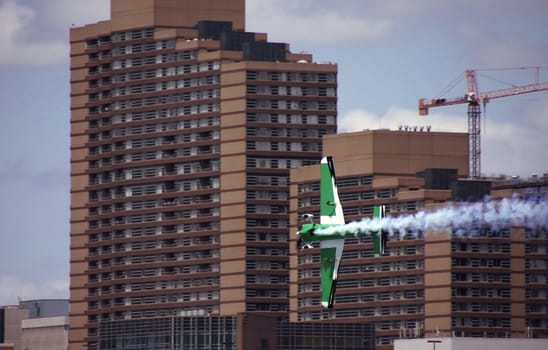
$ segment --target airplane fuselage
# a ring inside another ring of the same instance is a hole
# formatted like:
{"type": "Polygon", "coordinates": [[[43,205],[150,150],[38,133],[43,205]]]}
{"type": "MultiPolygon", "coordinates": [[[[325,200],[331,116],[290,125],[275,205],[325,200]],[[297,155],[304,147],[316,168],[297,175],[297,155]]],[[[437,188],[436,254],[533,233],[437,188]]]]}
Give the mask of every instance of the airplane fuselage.
{"type": "Polygon", "coordinates": [[[340,238],[344,236],[344,232],[325,233],[317,234],[316,231],[321,230],[328,228],[339,226],[344,226],[340,224],[326,224],[306,223],[308,224],[303,224],[301,230],[297,233],[302,240],[306,243],[325,240],[334,239],[340,238]]]}

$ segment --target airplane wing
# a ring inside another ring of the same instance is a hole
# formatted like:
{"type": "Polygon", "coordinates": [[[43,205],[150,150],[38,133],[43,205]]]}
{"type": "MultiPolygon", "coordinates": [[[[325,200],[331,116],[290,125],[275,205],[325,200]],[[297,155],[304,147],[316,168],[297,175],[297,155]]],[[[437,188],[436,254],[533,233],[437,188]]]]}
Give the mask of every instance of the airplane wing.
{"type": "MultiPolygon", "coordinates": [[[[373,249],[375,254],[380,255],[384,255],[386,246],[387,237],[386,233],[381,230],[373,233],[373,249]]],[[[374,210],[373,217],[378,219],[382,222],[382,218],[386,216],[386,209],[384,205],[374,206],[374,210]]]]}
{"type": "MultiPolygon", "coordinates": [[[[323,240],[320,243],[321,253],[320,267],[321,283],[321,303],[324,308],[332,308],[334,300],[339,268],[344,246],[344,238],[337,239],[323,240]]],[[[330,157],[324,157],[321,162],[320,166],[321,170],[320,181],[320,224],[345,224],[343,210],[339,198],[332,158],[330,157]]]]}

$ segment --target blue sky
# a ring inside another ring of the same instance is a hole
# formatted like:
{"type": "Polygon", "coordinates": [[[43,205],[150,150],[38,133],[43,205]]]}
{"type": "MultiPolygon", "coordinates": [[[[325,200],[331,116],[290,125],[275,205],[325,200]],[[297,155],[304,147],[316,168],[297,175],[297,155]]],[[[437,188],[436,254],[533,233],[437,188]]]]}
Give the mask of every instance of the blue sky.
{"type": "MultiPolygon", "coordinates": [[[[382,128],[395,128],[399,125],[431,125],[434,131],[465,131],[467,126],[466,105],[433,109],[428,117],[418,117],[416,104],[419,97],[433,98],[468,69],[482,69],[539,66],[548,67],[548,3],[544,0],[484,0],[480,1],[418,0],[247,0],[247,31],[268,32],[270,40],[290,43],[292,51],[312,53],[316,61],[331,61],[339,64],[339,124],[342,131],[382,128]]],[[[68,297],[69,249],[69,93],[68,30],[72,24],[78,26],[109,18],[109,0],[0,0],[0,305],[17,303],[17,299],[68,297]]],[[[482,171],[485,175],[548,173],[548,92],[494,100],[488,105],[486,123],[482,135],[482,171]]],[[[480,71],[479,86],[481,92],[534,82],[534,70],[480,71]]],[[[466,90],[462,79],[445,97],[460,97],[466,90]]],[[[540,81],[548,81],[548,68],[540,69],[540,81]]]]}

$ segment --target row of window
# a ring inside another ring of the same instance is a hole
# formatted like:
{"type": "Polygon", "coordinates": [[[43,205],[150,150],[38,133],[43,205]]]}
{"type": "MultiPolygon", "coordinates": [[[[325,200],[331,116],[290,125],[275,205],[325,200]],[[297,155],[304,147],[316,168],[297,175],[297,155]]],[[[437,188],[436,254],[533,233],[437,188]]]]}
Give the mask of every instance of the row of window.
{"type": "MultiPolygon", "coordinates": [[[[391,276],[372,278],[352,279],[354,280],[347,279],[339,281],[337,287],[344,288],[360,288],[373,287],[386,286],[409,285],[420,284],[424,282],[424,277],[421,275],[410,275],[408,276],[391,276]]],[[[298,279],[316,277],[320,277],[320,270],[319,269],[299,269],[298,274],[298,279]]],[[[363,266],[350,266],[339,273],[344,274],[363,272],[363,266]]],[[[314,286],[308,283],[302,283],[302,292],[312,291],[313,290],[308,290],[305,288],[314,288],[314,286]]],[[[341,271],[343,268],[341,265],[341,271]]]]}
{"type": "Polygon", "coordinates": [[[480,267],[491,267],[510,268],[511,262],[509,258],[498,259],[494,258],[458,258],[452,257],[452,267],[471,267],[475,268],[480,267]]]}
{"type": "Polygon", "coordinates": [[[113,300],[109,299],[103,300],[100,302],[90,302],[89,307],[91,310],[100,308],[137,305],[144,304],[157,304],[166,303],[187,302],[194,301],[215,300],[219,300],[219,293],[216,291],[209,291],[205,292],[191,292],[175,294],[168,294],[148,296],[138,296],[122,298],[118,298],[113,300]]]}
{"type": "Polygon", "coordinates": [[[546,269],[547,266],[548,268],[548,260],[542,259],[532,259],[529,258],[525,259],[525,267],[528,269],[546,269]]]}
{"type": "MultiPolygon", "coordinates": [[[[168,165],[134,168],[112,171],[106,171],[90,175],[89,185],[93,185],[115,181],[120,181],[145,178],[168,175],[185,174],[195,173],[205,171],[216,171],[220,168],[218,159],[212,159],[208,160],[180,163],[172,163],[168,165]]],[[[169,157],[179,157],[201,155],[211,155],[219,153],[219,146],[217,145],[181,149],[169,151],[136,153],[124,158],[124,160],[128,158],[133,162],[148,160],[152,160],[169,157]],[[162,154],[159,157],[158,153],[162,154]]]]}
{"type": "Polygon", "coordinates": [[[327,73],[305,72],[279,72],[257,71],[247,71],[247,80],[273,81],[302,82],[330,83],[336,83],[337,79],[336,73],[327,73]]]}
{"type": "Polygon", "coordinates": [[[246,179],[246,184],[252,186],[256,185],[271,186],[289,186],[289,177],[286,175],[275,176],[263,175],[248,175],[246,179]]]}
{"type": "MultiPolygon", "coordinates": [[[[219,258],[219,249],[207,249],[205,250],[188,251],[173,253],[140,255],[135,255],[128,257],[121,257],[114,259],[103,259],[99,261],[91,261],[88,266],[93,269],[105,268],[115,266],[148,263],[170,261],[180,261],[194,259],[202,259],[219,258]]],[[[131,249],[124,250],[127,248],[131,248],[134,244],[121,244],[122,248],[115,251],[118,252],[131,251],[131,249]]],[[[167,244],[163,243],[157,247],[164,248],[177,246],[174,244],[167,244]]],[[[95,248],[90,248],[90,256],[95,256],[95,248]]]]}
{"type": "Polygon", "coordinates": [[[198,56],[198,52],[195,50],[191,51],[184,51],[173,53],[161,54],[143,57],[135,57],[124,59],[117,59],[112,62],[112,70],[149,65],[165,63],[182,61],[196,59],[198,56]]]}
{"type": "MultiPolygon", "coordinates": [[[[105,322],[116,320],[147,318],[151,318],[173,316],[181,316],[185,317],[194,316],[202,316],[219,313],[219,306],[217,302],[213,305],[185,307],[181,307],[177,309],[172,308],[166,309],[159,308],[147,309],[142,309],[126,311],[119,311],[112,313],[106,312],[99,314],[101,315],[93,314],[88,315],[88,323],[97,323],[99,319],[100,321],[105,322]]],[[[97,328],[88,328],[88,336],[97,336],[97,328]]],[[[96,343],[90,342],[88,347],[91,348],[97,349],[96,343]]]]}
{"type": "MultiPolygon", "coordinates": [[[[113,74],[111,80],[112,83],[121,83],[131,81],[136,81],[146,79],[150,79],[172,77],[180,75],[197,73],[201,72],[217,70],[220,69],[220,61],[210,61],[208,62],[204,62],[179,66],[140,70],[113,74]]],[[[167,89],[170,82],[166,81],[158,82],[163,90],[167,89]]],[[[113,90],[114,92],[119,91],[119,92],[132,87],[121,87],[113,90]]],[[[158,88],[158,85],[154,84],[153,85],[158,88]]],[[[125,90],[127,94],[129,90],[125,90]]],[[[90,87],[94,87],[91,84],[90,87]]]]}
{"type": "Polygon", "coordinates": [[[452,281],[473,282],[489,282],[510,283],[510,273],[464,273],[460,272],[458,273],[452,273],[452,281]]]}
{"type": "MultiPolygon", "coordinates": [[[[128,100],[116,101],[109,105],[95,106],[89,108],[89,114],[94,115],[111,110],[120,110],[134,108],[139,108],[145,106],[151,106],[161,104],[184,102],[185,94],[175,94],[171,95],[167,95],[128,100]]],[[[171,108],[166,110],[166,116],[168,117],[184,115],[188,115],[218,111],[220,108],[218,103],[208,103],[206,104],[201,104],[189,105],[176,108],[171,108]]],[[[209,90],[214,94],[216,90],[209,90]]]]}
{"type": "MultiPolygon", "coordinates": [[[[193,79],[177,80],[158,82],[159,83],[152,83],[113,88],[109,97],[116,96],[114,97],[146,93],[151,93],[161,91],[170,90],[178,88],[202,85],[205,80],[196,78],[193,79]]],[[[211,89],[209,90],[204,90],[184,93],[181,97],[177,97],[178,101],[193,101],[202,99],[215,98],[221,97],[219,89],[211,89]]],[[[98,100],[100,96],[105,96],[102,94],[94,93],[89,96],[91,101],[98,100]]]]}
{"type": "Polygon", "coordinates": [[[288,276],[284,275],[264,274],[249,274],[247,275],[246,276],[246,283],[251,284],[287,284],[289,281],[288,276]]]}
{"type": "Polygon", "coordinates": [[[111,225],[113,221],[117,225],[141,223],[150,222],[170,220],[200,218],[207,217],[212,219],[219,216],[219,208],[204,208],[206,209],[201,209],[178,211],[163,212],[159,213],[137,214],[122,216],[117,216],[115,220],[105,219],[101,220],[101,225],[102,227],[111,225]]]}
{"type": "Polygon", "coordinates": [[[246,305],[246,311],[250,312],[253,311],[269,311],[273,312],[284,311],[288,311],[290,306],[286,303],[272,303],[268,302],[264,303],[259,303],[247,302],[246,305]]]}
{"type": "MultiPolygon", "coordinates": [[[[153,239],[145,241],[137,241],[129,243],[118,243],[114,245],[103,245],[100,247],[95,247],[89,248],[89,256],[95,256],[99,254],[107,254],[115,252],[136,251],[145,250],[160,249],[162,248],[184,246],[182,239],[176,239],[171,238],[167,239],[153,239]]],[[[114,261],[107,259],[100,264],[103,265],[107,264],[109,265],[126,262],[124,259],[114,261]]],[[[203,244],[209,244],[213,243],[213,239],[210,237],[201,237],[205,240],[200,243],[203,244]]],[[[95,267],[99,267],[99,262],[95,261],[95,267]]]]}
{"type": "MultiPolygon", "coordinates": [[[[131,135],[135,135],[148,134],[154,132],[162,132],[186,129],[187,123],[183,122],[178,123],[168,123],[144,125],[138,125],[130,127],[115,128],[111,131],[104,131],[100,133],[89,134],[89,141],[93,142],[105,140],[109,140],[114,137],[121,137],[131,135]]],[[[220,137],[220,132],[217,130],[213,131],[209,131],[186,133],[171,137],[167,139],[164,137],[162,142],[171,143],[180,143],[195,142],[213,140],[218,140],[220,137]]],[[[125,143],[114,142],[114,147],[119,150],[123,147],[128,147],[133,145],[133,141],[130,142],[132,143],[121,141],[125,143]]],[[[141,141],[135,140],[136,145],[139,145],[141,141]]],[[[105,149],[113,149],[106,145],[105,149]]]]}
{"type": "Polygon", "coordinates": [[[278,228],[284,228],[284,229],[289,227],[289,220],[285,219],[246,219],[246,226],[249,227],[257,227],[278,228]]]}
{"type": "Polygon", "coordinates": [[[246,207],[246,213],[257,214],[288,214],[289,212],[289,207],[285,205],[262,205],[248,204],[246,207]]]}
{"type": "MultiPolygon", "coordinates": [[[[374,262],[365,264],[360,270],[366,272],[384,272],[406,270],[411,270],[422,269],[424,265],[424,260],[407,260],[405,261],[374,262]]],[[[368,258],[372,256],[367,250],[352,250],[346,249],[343,253],[343,259],[346,261],[350,259],[356,259],[366,257],[368,258]]],[[[312,263],[320,263],[320,254],[300,254],[298,257],[298,265],[312,263]]],[[[392,247],[395,248],[401,248],[404,255],[415,255],[417,251],[417,246],[406,246],[404,247],[392,247]]]]}
{"type": "Polygon", "coordinates": [[[284,247],[246,247],[246,255],[249,256],[261,255],[278,256],[288,256],[289,253],[288,248],[284,247]]]}
{"type": "Polygon", "coordinates": [[[452,311],[454,312],[458,311],[467,312],[502,312],[507,313],[511,312],[511,303],[472,303],[452,302],[452,311]]]}
{"type": "Polygon", "coordinates": [[[286,86],[248,85],[247,88],[247,94],[268,95],[295,96],[308,96],[331,97],[336,97],[336,88],[320,87],[294,86],[286,86]]]}
{"type": "Polygon", "coordinates": [[[218,177],[210,177],[202,179],[188,180],[173,182],[172,184],[156,183],[143,185],[129,186],[124,186],[120,187],[115,190],[111,189],[105,189],[97,191],[94,190],[90,191],[89,198],[91,202],[109,200],[116,198],[125,198],[135,196],[173,193],[185,191],[194,191],[208,189],[218,189],[220,184],[218,177]]]}
{"type": "MultiPolygon", "coordinates": [[[[247,141],[247,150],[270,151],[280,151],[303,152],[318,152],[322,150],[322,144],[320,141],[316,142],[284,142],[262,141],[247,141]]],[[[263,166],[257,166],[260,167],[270,167],[268,164],[263,166]]],[[[278,160],[274,159],[275,163],[277,164],[278,160]]],[[[248,167],[256,167],[252,166],[248,165],[248,167]]],[[[271,167],[275,168],[278,166],[273,166],[271,167]]]]}
{"type": "Polygon", "coordinates": [[[488,243],[466,242],[453,242],[451,246],[452,248],[452,252],[462,252],[485,253],[510,253],[510,243],[488,243]]]}
{"type": "Polygon", "coordinates": [[[288,200],[289,195],[287,191],[269,191],[253,190],[249,190],[247,191],[246,192],[246,198],[252,200],[252,199],[263,200],[288,200]]]}
{"type": "MultiPolygon", "coordinates": [[[[339,188],[361,186],[367,186],[372,185],[373,181],[373,176],[369,175],[370,176],[366,176],[347,178],[337,178],[337,187],[339,188]]],[[[320,182],[313,182],[311,183],[302,183],[298,184],[298,192],[301,193],[317,191],[320,191],[320,182]]],[[[397,189],[387,189],[382,191],[389,191],[387,192],[382,192],[383,195],[393,193],[390,191],[397,191],[397,189]]],[[[366,196],[362,199],[372,199],[367,197],[368,195],[363,195],[366,196]]],[[[391,195],[395,197],[395,194],[391,195]]]]}
{"type": "MultiPolygon", "coordinates": [[[[167,234],[172,234],[182,232],[183,228],[179,225],[165,225],[163,226],[140,227],[111,231],[107,231],[100,233],[94,233],[89,235],[89,242],[91,243],[108,241],[114,239],[119,239],[145,236],[149,236],[167,234]]],[[[184,237],[176,241],[176,245],[184,247],[208,244],[215,244],[219,243],[218,236],[209,236],[190,237],[184,237]]],[[[124,243],[118,243],[113,246],[111,245],[105,245],[101,247],[101,249],[94,247],[89,250],[89,255],[96,255],[102,252],[108,253],[120,250],[125,250],[124,243]]]]}
{"type": "Polygon", "coordinates": [[[461,317],[452,317],[452,327],[494,327],[511,328],[511,318],[479,318],[475,317],[469,318],[470,317],[465,318],[461,317]]]}
{"type": "Polygon", "coordinates": [[[322,115],[318,115],[284,114],[276,114],[254,113],[248,113],[246,119],[248,122],[284,124],[314,124],[331,125],[335,125],[336,120],[335,116],[322,115]]]}
{"type": "MultiPolygon", "coordinates": [[[[109,218],[98,220],[93,220],[89,221],[89,229],[109,228],[113,226],[141,223],[163,222],[182,219],[184,216],[173,213],[163,213],[160,215],[142,215],[120,216],[113,219],[109,218]],[[156,218],[155,221],[151,219],[156,218]]],[[[205,222],[189,224],[178,225],[176,233],[204,232],[203,231],[219,230],[220,225],[218,221],[211,221],[209,222],[205,222]]],[[[200,217],[203,218],[212,218],[217,217],[212,213],[217,209],[211,209],[212,211],[207,212],[213,215],[200,215],[197,213],[185,213],[188,219],[193,218],[193,214],[197,214],[196,218],[200,217]]]]}
{"type": "Polygon", "coordinates": [[[118,45],[113,47],[111,51],[113,57],[114,56],[138,53],[159,50],[170,49],[175,48],[176,41],[172,39],[170,40],[153,41],[145,43],[137,43],[125,45],[118,45]]]}
{"type": "Polygon", "coordinates": [[[254,297],[281,298],[286,298],[289,296],[289,292],[287,288],[283,289],[267,288],[269,289],[255,289],[250,288],[246,289],[246,296],[249,297],[254,297]]]}
{"type": "Polygon", "coordinates": [[[129,40],[139,40],[145,38],[154,38],[154,28],[147,28],[145,29],[141,29],[123,32],[118,32],[111,35],[113,36],[102,36],[98,38],[90,39],[86,40],[86,47],[91,48],[96,47],[102,45],[109,44],[112,42],[117,42],[129,40]]]}
{"type": "Polygon", "coordinates": [[[294,110],[309,110],[332,111],[336,111],[336,102],[326,101],[300,101],[278,100],[261,99],[259,100],[252,99],[248,99],[246,104],[247,108],[256,109],[271,109],[294,110]]]}
{"type": "Polygon", "coordinates": [[[526,243],[525,246],[525,253],[528,254],[548,254],[548,244],[543,245],[535,244],[530,244],[526,243]]]}
{"type": "Polygon", "coordinates": [[[286,260],[286,262],[271,261],[262,261],[248,260],[246,263],[246,268],[248,269],[257,270],[255,269],[262,270],[288,270],[289,268],[289,264],[286,260]]]}
{"type": "Polygon", "coordinates": [[[511,294],[510,288],[464,288],[459,287],[455,288],[452,288],[452,297],[486,297],[491,298],[495,297],[504,298],[510,298],[511,294]]]}
{"type": "MultiPolygon", "coordinates": [[[[100,274],[89,275],[88,279],[90,283],[96,283],[104,281],[118,280],[148,277],[159,277],[183,274],[206,273],[212,272],[217,273],[219,272],[219,263],[214,263],[212,264],[201,264],[178,266],[158,268],[140,269],[127,270],[114,273],[109,272],[100,274]]],[[[90,288],[88,292],[90,296],[106,295],[121,291],[115,291],[111,285],[98,288],[90,288]]],[[[287,282],[278,282],[282,284],[287,282]]]]}
{"type": "Polygon", "coordinates": [[[258,233],[254,232],[247,232],[246,235],[246,240],[249,241],[259,241],[264,242],[262,241],[275,242],[287,242],[289,238],[287,233],[277,233],[267,232],[269,233],[263,232],[258,233]]]}
{"type": "MultiPolygon", "coordinates": [[[[272,137],[284,137],[307,138],[315,138],[323,136],[329,132],[325,129],[307,128],[265,128],[267,127],[260,128],[248,127],[246,130],[247,136],[272,137]]],[[[313,118],[317,116],[302,116],[300,117],[313,118]]],[[[270,149],[267,145],[266,149],[270,149]]]]}
{"type": "Polygon", "coordinates": [[[317,163],[316,161],[297,159],[281,159],[277,158],[273,159],[259,158],[251,157],[247,157],[246,162],[246,168],[256,168],[279,169],[290,169],[305,166],[311,165],[317,163]]]}
{"type": "MultiPolygon", "coordinates": [[[[392,301],[399,300],[403,301],[407,300],[420,299],[424,298],[424,290],[420,289],[421,290],[412,290],[398,291],[374,293],[369,292],[361,294],[349,294],[347,295],[340,293],[336,296],[336,302],[365,302],[369,303],[379,301],[392,301]]],[[[300,297],[298,300],[299,306],[304,306],[319,305],[319,297],[300,297]]],[[[317,291],[318,289],[303,286],[299,291],[317,291]]],[[[300,289],[301,285],[299,285],[300,289]]]]}

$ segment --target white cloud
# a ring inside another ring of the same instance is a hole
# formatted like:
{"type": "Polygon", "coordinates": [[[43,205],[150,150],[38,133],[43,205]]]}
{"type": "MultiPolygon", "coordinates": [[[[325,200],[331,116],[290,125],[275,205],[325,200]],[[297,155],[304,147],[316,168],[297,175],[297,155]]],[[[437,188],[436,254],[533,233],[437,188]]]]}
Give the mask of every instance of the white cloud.
{"type": "MultiPolygon", "coordinates": [[[[519,120],[511,121],[489,120],[486,133],[481,135],[482,149],[482,173],[488,176],[494,176],[503,174],[527,176],[534,173],[541,174],[548,171],[548,159],[545,152],[548,148],[548,123],[538,124],[539,119],[538,114],[545,115],[540,108],[522,113],[519,120]]],[[[423,126],[430,125],[433,131],[456,132],[467,132],[467,126],[466,116],[461,115],[453,115],[441,113],[432,113],[425,119],[418,117],[416,111],[398,107],[391,107],[382,116],[360,109],[351,111],[339,117],[339,132],[348,132],[384,128],[395,130],[400,126],[423,126]]]]}
{"type": "Polygon", "coordinates": [[[8,0],[0,3],[0,45],[2,49],[0,52],[0,65],[29,65],[38,66],[49,65],[63,60],[67,56],[68,44],[60,40],[55,40],[51,42],[33,42],[28,39],[27,34],[31,26],[37,15],[36,11],[32,8],[24,5],[19,5],[13,0],[8,0]]]}
{"type": "Polygon", "coordinates": [[[382,16],[366,16],[367,11],[349,11],[357,4],[353,2],[328,2],[320,4],[316,1],[309,0],[297,1],[269,0],[247,1],[247,10],[248,30],[268,33],[272,41],[278,41],[303,43],[303,42],[316,44],[361,41],[369,41],[384,37],[392,29],[392,20],[382,16]]]}
{"type": "Polygon", "coordinates": [[[482,44],[478,51],[479,56],[478,61],[481,67],[520,67],[526,65],[541,65],[545,63],[546,51],[544,47],[538,45],[538,43],[532,44],[525,41],[521,38],[516,37],[497,40],[492,40],[482,44]]]}
{"type": "Polygon", "coordinates": [[[17,5],[14,0],[6,1],[0,4],[0,40],[10,40],[34,18],[35,14],[33,10],[30,7],[17,5]]]}
{"type": "Polygon", "coordinates": [[[44,14],[45,19],[50,27],[56,26],[61,28],[66,32],[71,25],[79,26],[94,23],[101,20],[108,20],[110,17],[110,0],[50,0],[46,2],[40,2],[40,12],[44,14]]]}
{"type": "Polygon", "coordinates": [[[435,113],[431,113],[427,119],[423,117],[419,117],[416,110],[411,110],[396,106],[392,106],[383,115],[377,115],[362,109],[353,110],[343,115],[339,116],[339,130],[342,132],[358,131],[368,129],[374,130],[379,128],[396,130],[401,126],[417,127],[424,126],[422,127],[430,126],[432,131],[441,131],[466,132],[466,121],[460,116],[435,113]]]}
{"type": "Polygon", "coordinates": [[[38,283],[30,281],[23,281],[19,277],[9,274],[0,275],[0,305],[13,305],[18,303],[18,299],[24,300],[43,299],[68,299],[69,291],[69,284],[68,279],[64,280],[60,279],[47,281],[42,283],[38,283]]]}
{"type": "Polygon", "coordinates": [[[0,60],[0,66],[48,66],[67,63],[69,56],[68,32],[71,25],[82,25],[95,22],[101,19],[108,19],[109,4],[108,0],[94,0],[93,2],[81,0],[55,0],[44,2],[33,3],[29,5],[21,4],[14,0],[0,0],[0,60]]]}

